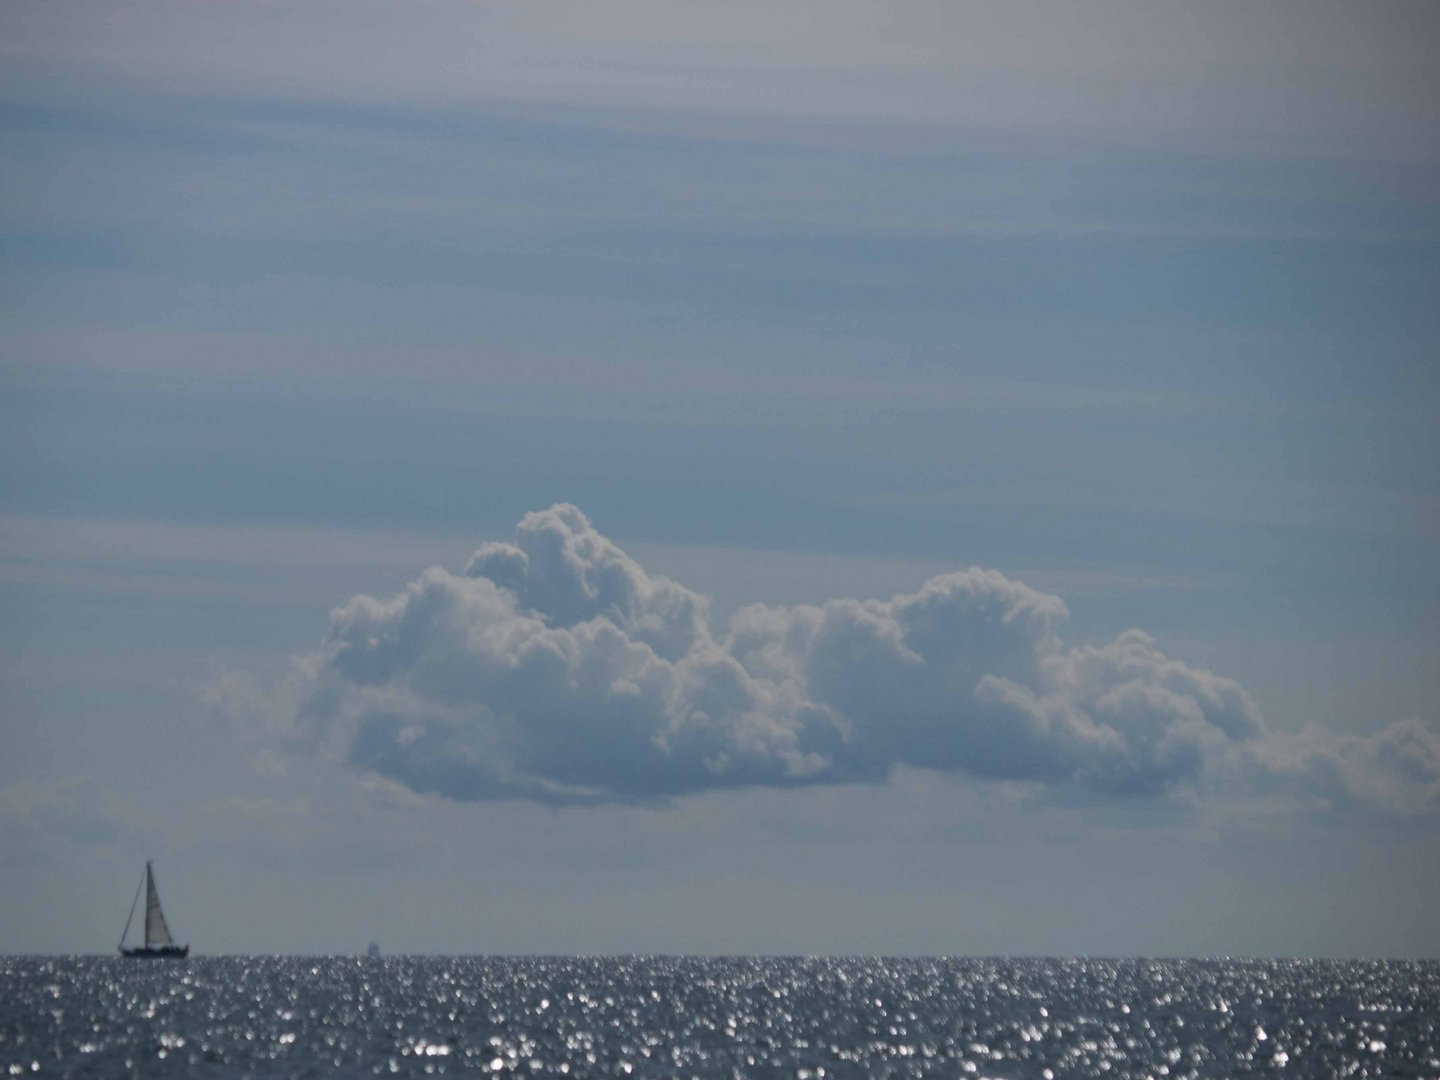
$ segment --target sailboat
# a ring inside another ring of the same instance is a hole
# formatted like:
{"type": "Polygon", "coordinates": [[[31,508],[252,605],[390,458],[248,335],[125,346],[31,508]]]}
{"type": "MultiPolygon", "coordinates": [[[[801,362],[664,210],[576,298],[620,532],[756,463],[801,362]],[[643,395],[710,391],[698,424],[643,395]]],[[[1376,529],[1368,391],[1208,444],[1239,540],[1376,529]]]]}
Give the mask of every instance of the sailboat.
{"type": "Polygon", "coordinates": [[[128,948],[125,944],[139,897],[140,890],[138,886],[119,946],[120,952],[124,957],[147,958],[187,957],[189,952],[189,945],[181,946],[174,943],[163,913],[155,884],[151,862],[147,860],[144,876],[141,883],[146,893],[144,945],[128,948]]]}

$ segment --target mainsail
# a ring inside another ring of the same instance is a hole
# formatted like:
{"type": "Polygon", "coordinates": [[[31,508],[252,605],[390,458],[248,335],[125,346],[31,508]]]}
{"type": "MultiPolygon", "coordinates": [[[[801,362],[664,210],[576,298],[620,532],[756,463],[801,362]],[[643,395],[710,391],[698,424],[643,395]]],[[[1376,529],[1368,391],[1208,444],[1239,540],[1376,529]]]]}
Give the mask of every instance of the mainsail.
{"type": "Polygon", "coordinates": [[[147,900],[145,934],[146,947],[169,946],[174,944],[163,913],[155,884],[151,867],[147,861],[146,872],[146,894],[147,900]]]}

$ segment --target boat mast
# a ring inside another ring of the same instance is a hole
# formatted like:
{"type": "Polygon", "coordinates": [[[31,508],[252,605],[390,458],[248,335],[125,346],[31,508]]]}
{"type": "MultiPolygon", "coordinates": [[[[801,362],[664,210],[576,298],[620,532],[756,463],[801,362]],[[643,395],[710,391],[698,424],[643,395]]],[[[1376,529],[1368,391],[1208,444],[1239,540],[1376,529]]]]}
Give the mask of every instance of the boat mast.
{"type": "Polygon", "coordinates": [[[137,904],[141,888],[149,878],[149,865],[147,861],[147,869],[146,874],[137,885],[137,889],[131,907],[120,942],[120,946],[122,949],[133,919],[133,915],[137,904]]]}
{"type": "Polygon", "coordinates": [[[146,921],[145,944],[148,949],[152,944],[152,913],[156,908],[158,903],[153,878],[153,871],[151,861],[147,859],[146,868],[146,881],[147,915],[146,921]]]}

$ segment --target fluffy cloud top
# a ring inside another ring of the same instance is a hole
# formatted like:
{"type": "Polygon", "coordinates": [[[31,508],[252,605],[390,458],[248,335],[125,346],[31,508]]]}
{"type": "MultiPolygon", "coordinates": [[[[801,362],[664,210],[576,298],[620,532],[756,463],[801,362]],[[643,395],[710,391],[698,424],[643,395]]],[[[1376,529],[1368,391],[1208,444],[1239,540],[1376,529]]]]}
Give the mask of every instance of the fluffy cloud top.
{"type": "Polygon", "coordinates": [[[882,600],[837,599],[818,606],[746,607],[719,634],[710,626],[707,598],[645,570],[593,527],[575,506],[558,505],[523,518],[511,543],[485,543],[460,574],[432,567],[394,598],[356,597],[333,613],[328,641],[299,664],[298,735],[312,745],[330,747],[352,765],[420,791],[466,801],[522,797],[555,803],[640,801],[719,788],[880,781],[900,765],[1119,796],[1214,788],[1244,776],[1415,813],[1440,806],[1440,739],[1417,724],[1398,725],[1370,739],[1330,740],[1284,749],[1266,734],[1254,702],[1237,683],[1167,657],[1144,632],[1130,630],[1104,646],[1066,647],[1057,632],[1067,613],[1062,601],[990,570],[973,569],[934,577],[917,591],[882,600]]]}

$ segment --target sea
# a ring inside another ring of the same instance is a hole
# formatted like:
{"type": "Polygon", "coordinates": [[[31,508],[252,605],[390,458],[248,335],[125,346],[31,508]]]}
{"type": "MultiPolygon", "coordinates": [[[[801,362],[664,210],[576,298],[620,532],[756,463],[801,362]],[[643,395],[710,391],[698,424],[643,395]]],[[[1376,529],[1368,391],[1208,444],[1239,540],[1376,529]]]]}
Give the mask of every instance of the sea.
{"type": "Polygon", "coordinates": [[[1440,1077],[1440,961],[1045,959],[954,958],[436,957],[205,957],[160,962],[91,957],[0,959],[0,1066],[11,1076],[136,1077],[516,1076],[593,1077],[783,1077],[805,1080],[852,1077],[1160,1078],[1233,1077],[1440,1077]]]}

